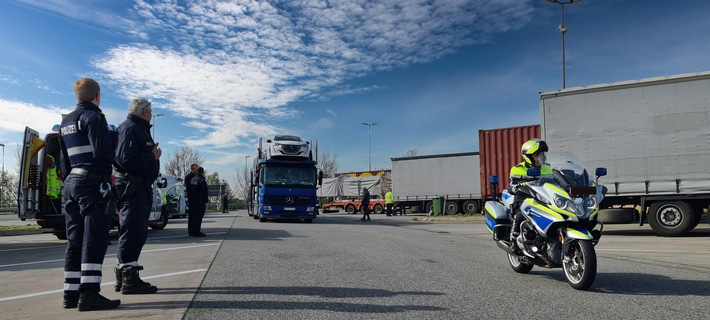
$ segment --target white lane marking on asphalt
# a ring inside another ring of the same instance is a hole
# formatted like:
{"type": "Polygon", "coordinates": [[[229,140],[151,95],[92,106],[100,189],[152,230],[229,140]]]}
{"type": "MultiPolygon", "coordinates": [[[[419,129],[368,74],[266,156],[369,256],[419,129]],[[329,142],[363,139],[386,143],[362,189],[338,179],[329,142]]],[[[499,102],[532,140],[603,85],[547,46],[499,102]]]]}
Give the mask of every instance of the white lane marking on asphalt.
{"type": "MultiPolygon", "coordinates": [[[[177,247],[158,249],[147,250],[143,250],[142,253],[153,252],[166,251],[192,248],[209,246],[220,245],[220,243],[211,243],[207,244],[177,247]]],[[[51,260],[37,261],[21,263],[12,264],[0,265],[0,268],[12,267],[17,266],[28,265],[48,263],[55,262],[61,262],[65,259],[54,259],[56,260],[51,260]]],[[[116,256],[116,254],[108,254],[104,257],[116,256]]]]}
{"type": "Polygon", "coordinates": [[[24,248],[8,249],[0,250],[0,252],[22,251],[27,250],[36,250],[41,249],[56,248],[60,246],[64,246],[64,244],[58,244],[60,245],[48,246],[36,247],[28,248],[24,248]]]}
{"type": "MultiPolygon", "coordinates": [[[[8,297],[0,298],[0,302],[8,301],[39,296],[57,293],[61,293],[65,290],[61,289],[53,290],[34,293],[14,296],[8,297]]],[[[150,276],[146,277],[142,277],[142,279],[150,279],[166,277],[186,274],[191,273],[202,272],[206,272],[208,269],[195,269],[191,270],[179,272],[150,276]]],[[[116,282],[112,281],[110,282],[102,282],[100,286],[112,286],[116,282]]]]}
{"type": "Polygon", "coordinates": [[[670,253],[695,253],[706,254],[710,254],[710,252],[688,251],[665,250],[649,250],[627,249],[613,249],[595,248],[596,251],[608,251],[629,252],[649,252],[670,253]]]}

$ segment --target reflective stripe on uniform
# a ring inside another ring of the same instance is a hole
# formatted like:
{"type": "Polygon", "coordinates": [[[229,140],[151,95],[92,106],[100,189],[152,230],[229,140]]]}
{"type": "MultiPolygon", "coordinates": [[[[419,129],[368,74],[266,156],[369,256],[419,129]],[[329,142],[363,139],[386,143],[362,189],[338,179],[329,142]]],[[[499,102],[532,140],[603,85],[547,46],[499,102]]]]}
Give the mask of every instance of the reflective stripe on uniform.
{"type": "Polygon", "coordinates": [[[69,148],[68,147],[67,152],[70,157],[73,156],[86,153],[92,153],[92,148],[89,144],[85,146],[80,146],[69,148]]]}
{"type": "Polygon", "coordinates": [[[101,283],[102,277],[100,276],[82,276],[81,278],[81,282],[82,284],[93,283],[101,283]]]}
{"type": "Polygon", "coordinates": [[[88,263],[83,263],[85,264],[81,264],[81,270],[84,271],[101,271],[102,269],[102,264],[88,263]]]}
{"type": "Polygon", "coordinates": [[[65,279],[80,278],[81,276],[81,272],[75,271],[65,271],[64,274],[65,279]]]}
{"type": "Polygon", "coordinates": [[[64,291],[78,291],[80,286],[80,284],[69,284],[65,283],[64,286],[64,291]]]}

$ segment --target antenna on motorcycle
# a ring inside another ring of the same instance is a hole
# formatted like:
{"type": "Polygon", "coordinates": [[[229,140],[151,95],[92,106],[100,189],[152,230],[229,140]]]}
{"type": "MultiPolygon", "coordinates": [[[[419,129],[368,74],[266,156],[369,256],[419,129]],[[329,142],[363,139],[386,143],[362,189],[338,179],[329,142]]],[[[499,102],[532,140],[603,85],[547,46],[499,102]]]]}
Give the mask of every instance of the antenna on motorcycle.
{"type": "Polygon", "coordinates": [[[499,182],[498,180],[498,176],[490,176],[489,182],[490,182],[492,190],[492,195],[494,199],[497,199],[498,197],[497,190],[497,186],[499,182]]]}

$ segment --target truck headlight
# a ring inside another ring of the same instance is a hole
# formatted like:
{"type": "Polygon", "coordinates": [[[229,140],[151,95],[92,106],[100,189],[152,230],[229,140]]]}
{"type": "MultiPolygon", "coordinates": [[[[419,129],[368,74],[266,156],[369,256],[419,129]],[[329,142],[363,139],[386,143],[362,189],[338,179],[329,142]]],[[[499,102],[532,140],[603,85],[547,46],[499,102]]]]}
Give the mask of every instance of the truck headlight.
{"type": "Polygon", "coordinates": [[[308,212],[312,212],[316,209],[313,207],[307,207],[306,210],[308,212]]]}
{"type": "Polygon", "coordinates": [[[263,206],[263,211],[265,212],[270,211],[272,210],[271,206],[263,206]]]}

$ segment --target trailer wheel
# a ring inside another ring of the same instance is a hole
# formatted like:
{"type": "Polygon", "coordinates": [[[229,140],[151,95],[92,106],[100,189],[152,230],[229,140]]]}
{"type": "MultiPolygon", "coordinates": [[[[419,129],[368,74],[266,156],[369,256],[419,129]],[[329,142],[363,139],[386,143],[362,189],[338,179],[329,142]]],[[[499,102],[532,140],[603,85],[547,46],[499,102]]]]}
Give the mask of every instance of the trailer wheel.
{"type": "Polygon", "coordinates": [[[684,235],[694,227],[695,223],[695,216],[689,204],[685,202],[655,202],[650,207],[648,221],[654,232],[661,236],[668,237],[675,237],[684,235]]]}
{"type": "Polygon", "coordinates": [[[478,201],[474,200],[469,200],[464,202],[463,207],[463,212],[466,214],[474,214],[479,212],[480,208],[478,201]]]}
{"type": "Polygon", "coordinates": [[[383,206],[380,204],[375,204],[374,208],[373,209],[375,210],[373,210],[375,214],[382,214],[384,211],[383,206]]]}
{"type": "Polygon", "coordinates": [[[458,202],[454,201],[447,201],[445,204],[445,214],[450,215],[457,214],[459,211],[459,206],[458,202]]]}
{"type": "Polygon", "coordinates": [[[411,213],[420,213],[422,209],[422,207],[420,206],[411,206],[410,209],[411,213]]]}
{"type": "Polygon", "coordinates": [[[345,207],[345,211],[349,214],[355,214],[355,206],[350,204],[345,207]]]}
{"type": "Polygon", "coordinates": [[[429,213],[434,211],[432,211],[433,209],[433,203],[434,202],[430,201],[425,204],[425,213],[429,213]]]}
{"type": "Polygon", "coordinates": [[[606,224],[621,224],[630,223],[634,221],[635,217],[635,208],[611,208],[609,209],[601,209],[598,214],[598,220],[606,224]]]}

